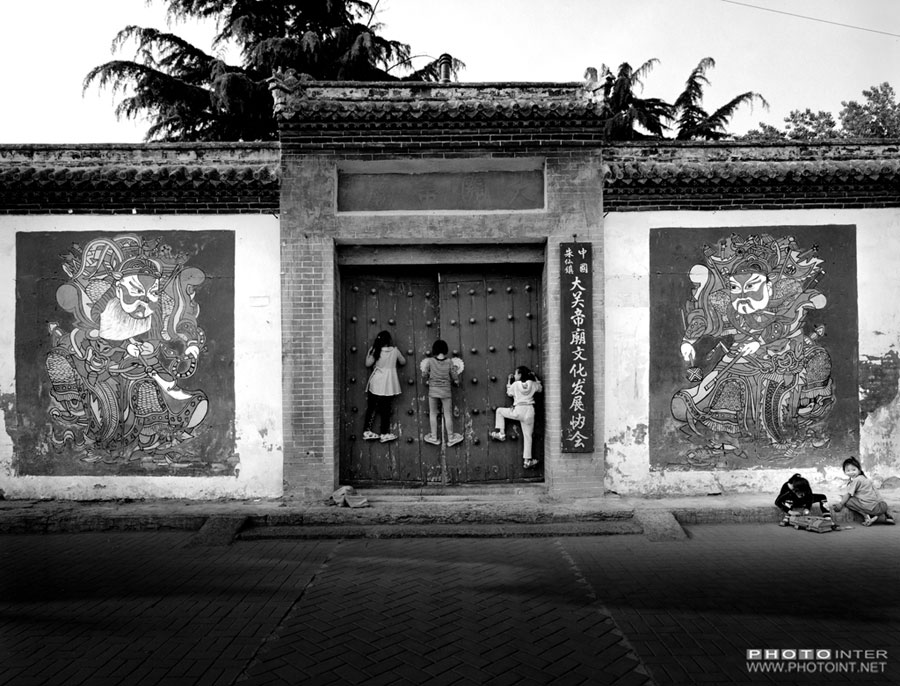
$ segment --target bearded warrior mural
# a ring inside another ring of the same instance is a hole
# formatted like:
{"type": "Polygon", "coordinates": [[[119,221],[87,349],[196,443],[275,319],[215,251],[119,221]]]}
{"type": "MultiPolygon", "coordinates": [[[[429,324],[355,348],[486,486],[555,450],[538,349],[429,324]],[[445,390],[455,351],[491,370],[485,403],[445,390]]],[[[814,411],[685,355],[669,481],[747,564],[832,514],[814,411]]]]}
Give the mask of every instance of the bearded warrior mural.
{"type": "Polygon", "coordinates": [[[83,449],[83,462],[153,459],[172,462],[170,449],[192,438],[208,412],[208,398],[202,390],[186,390],[181,387],[195,372],[204,348],[204,331],[198,326],[199,305],[194,301],[195,289],[206,280],[203,271],[186,265],[187,258],[161,243],[145,243],[135,233],[92,240],[83,247],[74,244],[61,265],[69,280],[57,289],[58,305],[73,316],[70,329],[57,322],[48,323],[52,347],[46,358],[46,370],[51,382],[52,441],[58,445],[69,443],[83,449]]]}
{"type": "Polygon", "coordinates": [[[671,412],[681,431],[701,449],[739,454],[750,441],[770,446],[769,454],[790,456],[791,450],[823,448],[830,441],[825,422],[835,402],[831,357],[822,344],[823,326],[805,332],[804,324],[808,312],[826,307],[826,297],[814,287],[825,273],[815,247],[803,251],[790,236],[777,239],[765,234],[743,237],[733,234],[715,247],[704,246],[704,262],[691,268],[692,295],[683,308],[684,331],[680,349],[690,386],[678,390],[671,399],[671,412]],[[714,340],[719,354],[711,369],[703,370],[698,364],[696,346],[701,339],[714,340]]]}

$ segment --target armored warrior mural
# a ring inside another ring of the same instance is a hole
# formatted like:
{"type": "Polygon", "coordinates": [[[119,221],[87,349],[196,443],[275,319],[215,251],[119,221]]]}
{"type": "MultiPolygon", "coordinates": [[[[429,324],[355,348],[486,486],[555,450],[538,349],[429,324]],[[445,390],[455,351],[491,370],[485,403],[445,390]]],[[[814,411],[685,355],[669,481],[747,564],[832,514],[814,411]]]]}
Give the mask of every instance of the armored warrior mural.
{"type": "Polygon", "coordinates": [[[791,236],[749,235],[746,239],[734,233],[715,247],[703,246],[704,263],[691,268],[692,295],[683,308],[683,335],[680,350],[690,385],[677,390],[671,400],[671,413],[681,432],[696,445],[695,459],[704,460],[703,451],[741,455],[749,443],[768,445],[772,454],[787,458],[800,449],[807,451],[825,447],[831,439],[825,421],[833,408],[835,397],[831,356],[821,340],[825,332],[822,324],[807,332],[804,327],[808,311],[826,308],[826,296],[815,288],[825,273],[816,245],[803,250],[791,236]],[[716,342],[706,360],[716,360],[705,370],[699,366],[697,347],[700,340],[716,342]]]}
{"type": "Polygon", "coordinates": [[[136,233],[93,239],[83,247],[75,243],[63,258],[62,269],[69,278],[55,293],[59,307],[73,315],[71,325],[54,321],[48,324],[52,347],[46,358],[46,370],[51,382],[50,409],[53,442],[60,446],[68,443],[83,452],[82,462],[152,459],[158,463],[173,462],[171,448],[194,437],[197,428],[207,415],[209,402],[203,390],[184,390],[181,385],[196,372],[206,338],[198,323],[200,309],[193,296],[206,277],[202,270],[187,265],[187,257],[160,241],[144,242],[136,233]]]}

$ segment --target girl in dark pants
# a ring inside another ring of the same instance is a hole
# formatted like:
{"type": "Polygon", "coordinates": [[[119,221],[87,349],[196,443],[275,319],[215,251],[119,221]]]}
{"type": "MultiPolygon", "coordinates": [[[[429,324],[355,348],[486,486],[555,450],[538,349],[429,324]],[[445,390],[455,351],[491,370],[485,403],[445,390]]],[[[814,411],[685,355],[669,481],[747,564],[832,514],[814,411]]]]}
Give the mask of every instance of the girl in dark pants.
{"type": "Polygon", "coordinates": [[[803,514],[808,514],[814,503],[818,503],[824,518],[831,519],[831,514],[827,502],[827,497],[823,494],[813,493],[809,482],[798,473],[794,473],[782,487],[781,491],[775,501],[775,505],[784,512],[784,516],[779,525],[787,526],[789,522],[789,515],[791,510],[801,510],[803,514]]]}
{"type": "Polygon", "coordinates": [[[382,330],[377,336],[367,354],[365,364],[373,369],[366,386],[367,396],[367,405],[364,424],[363,440],[379,440],[384,443],[396,440],[397,436],[390,431],[390,417],[394,397],[402,392],[396,366],[406,364],[405,358],[394,345],[390,333],[382,330]],[[380,418],[380,433],[376,433],[372,430],[374,426],[374,418],[377,413],[380,418]]]}

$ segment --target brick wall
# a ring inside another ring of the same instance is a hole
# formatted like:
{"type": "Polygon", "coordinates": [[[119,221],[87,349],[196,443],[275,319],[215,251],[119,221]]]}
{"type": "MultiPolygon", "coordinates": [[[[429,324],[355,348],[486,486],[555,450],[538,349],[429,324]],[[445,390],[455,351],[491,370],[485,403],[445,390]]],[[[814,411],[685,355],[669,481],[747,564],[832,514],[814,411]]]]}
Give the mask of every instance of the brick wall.
{"type": "Polygon", "coordinates": [[[282,130],[282,143],[293,151],[344,157],[362,153],[364,158],[398,154],[402,156],[435,156],[454,151],[464,155],[481,155],[495,151],[504,155],[528,153],[565,148],[597,148],[601,141],[601,133],[585,121],[575,123],[574,127],[547,126],[538,121],[525,126],[521,121],[496,121],[487,126],[475,126],[464,122],[451,125],[421,123],[415,126],[411,124],[381,124],[361,123],[354,126],[346,123],[326,125],[318,124],[294,124],[282,130]]]}

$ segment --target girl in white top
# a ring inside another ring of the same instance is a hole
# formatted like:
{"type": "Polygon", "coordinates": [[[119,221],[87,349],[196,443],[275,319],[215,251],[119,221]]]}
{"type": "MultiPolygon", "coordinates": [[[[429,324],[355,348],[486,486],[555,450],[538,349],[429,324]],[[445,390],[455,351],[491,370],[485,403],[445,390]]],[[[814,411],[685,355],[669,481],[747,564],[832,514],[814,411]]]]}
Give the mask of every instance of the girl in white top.
{"type": "Polygon", "coordinates": [[[842,467],[849,480],[842,495],[840,502],[833,506],[833,511],[839,511],[844,507],[854,511],[863,516],[863,526],[869,526],[878,521],[893,525],[895,521],[887,503],[883,500],[872,482],[864,473],[859,461],[852,456],[843,461],[842,467]]]}
{"type": "Polygon", "coordinates": [[[401,387],[397,371],[397,365],[405,365],[406,359],[394,345],[390,333],[382,330],[376,337],[366,356],[366,367],[374,367],[366,385],[367,401],[363,436],[364,440],[379,440],[383,443],[396,440],[397,436],[390,431],[390,419],[393,398],[401,393],[401,387]],[[375,414],[380,415],[380,435],[372,431],[375,414]]]}
{"type": "Polygon", "coordinates": [[[495,430],[489,434],[493,440],[506,441],[505,426],[505,419],[516,420],[520,422],[523,436],[523,464],[526,469],[533,468],[538,464],[538,460],[532,458],[532,438],[535,420],[534,403],[535,394],[542,391],[542,383],[527,366],[518,366],[513,375],[509,376],[506,389],[507,395],[513,398],[513,406],[509,408],[497,408],[495,416],[495,430]]]}

